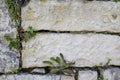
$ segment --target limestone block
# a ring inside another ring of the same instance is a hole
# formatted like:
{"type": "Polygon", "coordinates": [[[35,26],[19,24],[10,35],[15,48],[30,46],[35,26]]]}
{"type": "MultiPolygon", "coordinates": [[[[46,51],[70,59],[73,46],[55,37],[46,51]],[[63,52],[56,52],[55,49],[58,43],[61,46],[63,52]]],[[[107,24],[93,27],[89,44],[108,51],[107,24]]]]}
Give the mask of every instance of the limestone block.
{"type": "Polygon", "coordinates": [[[10,50],[8,46],[8,42],[4,39],[4,35],[7,34],[11,36],[11,37],[15,37],[17,33],[17,32],[14,26],[13,25],[13,24],[10,19],[9,15],[8,10],[4,2],[4,0],[0,0],[0,73],[4,73],[12,71],[18,69],[19,65],[19,57],[18,59],[19,55],[18,51],[12,50],[10,50]]]}
{"type": "Polygon", "coordinates": [[[111,68],[109,69],[108,69],[103,72],[104,80],[120,80],[120,69],[118,68],[111,68]]]}
{"type": "Polygon", "coordinates": [[[28,26],[34,26],[32,27],[36,30],[48,30],[65,31],[81,31],[85,30],[90,31],[105,31],[116,32],[120,32],[120,2],[116,3],[117,2],[108,1],[110,2],[100,1],[93,1],[84,3],[79,0],[59,0],[47,0],[44,2],[39,1],[41,0],[31,0],[27,6],[23,7],[22,8],[22,25],[25,30],[27,30],[28,26]]]}
{"type": "Polygon", "coordinates": [[[78,80],[97,80],[97,72],[88,70],[89,71],[79,71],[79,73],[78,80]]]}
{"type": "MultiPolygon", "coordinates": [[[[60,80],[60,75],[37,75],[25,74],[22,74],[18,75],[4,75],[0,76],[0,80],[60,80]]],[[[67,76],[63,76],[62,74],[61,79],[62,80],[74,80],[74,77],[67,76]]]]}
{"type": "Polygon", "coordinates": [[[120,37],[118,36],[107,35],[99,34],[78,34],[56,33],[42,33],[38,34],[32,39],[27,42],[28,43],[23,42],[23,51],[22,49],[23,56],[22,54],[23,67],[43,67],[47,65],[43,64],[43,61],[48,60],[52,57],[59,56],[60,53],[62,53],[67,61],[74,62],[76,67],[83,67],[87,66],[91,67],[97,65],[101,65],[99,64],[105,65],[108,61],[108,59],[111,59],[110,64],[111,65],[120,65],[120,37]]]}

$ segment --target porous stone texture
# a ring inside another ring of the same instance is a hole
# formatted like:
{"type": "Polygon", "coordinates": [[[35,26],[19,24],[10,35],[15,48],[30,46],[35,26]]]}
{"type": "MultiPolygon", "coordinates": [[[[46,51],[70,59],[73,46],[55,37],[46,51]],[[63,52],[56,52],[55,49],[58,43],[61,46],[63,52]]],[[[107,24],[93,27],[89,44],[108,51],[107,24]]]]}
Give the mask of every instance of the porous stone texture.
{"type": "Polygon", "coordinates": [[[22,54],[23,67],[43,67],[47,65],[43,64],[43,61],[47,60],[51,57],[59,56],[60,53],[62,53],[67,61],[74,62],[76,67],[87,67],[85,66],[91,67],[97,65],[97,66],[101,64],[104,65],[108,62],[108,59],[112,59],[111,60],[109,64],[110,65],[120,65],[120,37],[118,36],[107,35],[99,34],[79,34],[61,33],[42,33],[38,34],[32,39],[25,43],[24,41],[23,44],[23,51],[22,49],[23,56],[22,54]]]}
{"type": "Polygon", "coordinates": [[[78,80],[97,80],[97,72],[89,70],[87,71],[79,71],[78,80]]]}
{"type": "MultiPolygon", "coordinates": [[[[60,80],[60,75],[38,75],[24,74],[21,74],[17,75],[4,75],[0,76],[0,80],[60,80]]],[[[61,80],[74,80],[74,77],[66,76],[62,75],[61,78],[61,80]]]]}
{"type": "Polygon", "coordinates": [[[4,0],[0,0],[0,35],[3,35],[7,33],[16,32],[16,30],[13,23],[10,18],[7,6],[6,5],[4,2],[4,0]]]}
{"type": "Polygon", "coordinates": [[[41,0],[31,0],[29,3],[29,4],[22,8],[22,25],[23,29],[27,30],[28,27],[32,25],[35,30],[50,30],[67,31],[81,31],[85,30],[90,31],[105,31],[116,32],[120,32],[120,2],[116,3],[116,2],[95,1],[88,2],[84,3],[80,1],[82,0],[62,0],[47,0],[44,2],[39,1],[41,0]]]}
{"type": "Polygon", "coordinates": [[[7,34],[11,36],[11,37],[15,37],[17,33],[15,27],[13,26],[13,22],[11,22],[8,11],[7,7],[4,2],[4,0],[0,0],[0,73],[4,73],[12,71],[18,69],[19,65],[19,57],[18,59],[19,55],[18,51],[14,50],[10,50],[8,46],[8,42],[4,39],[4,35],[7,34]]]}
{"type": "Polygon", "coordinates": [[[0,73],[4,73],[13,71],[17,69],[18,69],[19,65],[19,59],[18,56],[19,58],[19,53],[16,51],[10,50],[7,46],[7,44],[0,40],[0,73]]]}
{"type": "Polygon", "coordinates": [[[108,69],[103,72],[104,80],[120,80],[120,69],[118,68],[110,68],[112,69],[108,69]]]}

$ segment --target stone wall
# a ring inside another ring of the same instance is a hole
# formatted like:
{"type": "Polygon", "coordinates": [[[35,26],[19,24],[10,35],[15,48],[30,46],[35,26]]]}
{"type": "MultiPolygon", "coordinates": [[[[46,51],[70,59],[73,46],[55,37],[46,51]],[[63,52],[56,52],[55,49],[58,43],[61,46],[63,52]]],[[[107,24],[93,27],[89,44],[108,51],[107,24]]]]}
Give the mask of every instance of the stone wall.
{"type": "Polygon", "coordinates": [[[24,31],[23,33],[28,31],[28,26],[32,26],[36,33],[36,36],[31,39],[27,42],[22,42],[21,47],[22,45],[22,50],[9,49],[8,45],[9,43],[4,39],[4,35],[7,34],[14,38],[15,36],[20,34],[16,29],[13,21],[11,21],[7,6],[4,1],[5,0],[0,0],[0,80],[61,80],[116,80],[120,80],[120,2],[106,1],[93,1],[71,0],[30,0],[30,2],[25,5],[21,7],[21,17],[22,21],[21,26],[24,31]],[[64,56],[65,60],[69,62],[75,62],[75,64],[72,68],[74,75],[69,76],[62,74],[50,74],[49,71],[48,65],[44,64],[43,61],[47,60],[51,57],[59,56],[61,52],[64,56]],[[109,64],[106,63],[110,60],[109,64]]]}

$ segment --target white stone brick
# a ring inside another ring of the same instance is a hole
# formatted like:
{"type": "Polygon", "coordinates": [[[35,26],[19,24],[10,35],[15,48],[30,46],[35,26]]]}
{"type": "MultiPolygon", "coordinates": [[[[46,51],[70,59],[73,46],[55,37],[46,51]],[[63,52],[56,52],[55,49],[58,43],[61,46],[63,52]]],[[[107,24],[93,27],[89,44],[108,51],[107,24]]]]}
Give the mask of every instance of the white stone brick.
{"type": "Polygon", "coordinates": [[[120,80],[120,69],[118,68],[111,68],[109,69],[108,69],[103,72],[104,80],[120,80]]]}
{"type": "MultiPolygon", "coordinates": [[[[60,75],[37,75],[25,74],[22,74],[18,75],[6,75],[0,76],[0,80],[60,80],[60,75]]],[[[61,80],[74,80],[74,77],[67,76],[63,76],[62,74],[61,80]]]]}
{"type": "Polygon", "coordinates": [[[90,66],[90,67],[101,64],[101,62],[104,66],[108,61],[108,59],[111,59],[110,65],[120,65],[120,37],[118,36],[107,35],[99,34],[70,34],[62,33],[58,34],[54,33],[39,33],[41,34],[37,34],[34,38],[27,42],[28,43],[23,42],[22,58],[23,62],[23,67],[42,67],[47,66],[41,62],[45,60],[49,60],[50,57],[59,56],[59,53],[62,53],[67,61],[75,62],[75,66],[77,67],[81,67],[90,66]]]}
{"type": "Polygon", "coordinates": [[[79,71],[79,73],[78,80],[97,80],[97,72],[93,71],[92,71],[88,70],[90,71],[79,71]]]}
{"type": "Polygon", "coordinates": [[[34,26],[32,27],[36,30],[50,30],[67,31],[80,31],[84,30],[93,31],[105,31],[116,32],[120,32],[120,2],[117,3],[115,2],[94,1],[84,3],[80,1],[82,0],[65,0],[67,1],[47,0],[46,2],[42,2],[39,0],[31,0],[29,4],[26,6],[22,8],[22,25],[25,30],[27,30],[28,26],[34,26]]]}

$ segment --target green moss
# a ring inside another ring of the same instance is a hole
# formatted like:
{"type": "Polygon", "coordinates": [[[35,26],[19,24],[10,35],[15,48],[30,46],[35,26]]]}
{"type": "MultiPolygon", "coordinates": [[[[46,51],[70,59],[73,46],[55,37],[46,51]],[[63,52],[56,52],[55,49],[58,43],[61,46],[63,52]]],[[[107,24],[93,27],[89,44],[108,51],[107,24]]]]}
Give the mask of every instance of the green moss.
{"type": "Polygon", "coordinates": [[[8,10],[10,14],[10,16],[12,20],[20,22],[20,5],[16,3],[18,2],[15,2],[18,0],[4,0],[8,7],[8,10]]]}
{"type": "Polygon", "coordinates": [[[4,37],[9,43],[9,45],[8,45],[10,49],[14,49],[12,48],[19,49],[20,48],[19,37],[18,36],[15,38],[11,38],[10,36],[6,35],[4,35],[4,37]]]}
{"type": "MultiPolygon", "coordinates": [[[[12,38],[8,35],[4,35],[4,37],[9,43],[9,48],[12,49],[20,49],[20,41],[19,36],[16,36],[16,38],[12,38]]],[[[32,26],[29,26],[28,31],[29,32],[21,33],[22,38],[23,39],[21,40],[26,42],[35,36],[36,34],[33,29],[32,26]]]]}

